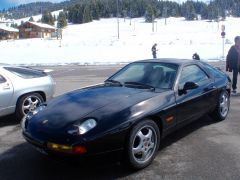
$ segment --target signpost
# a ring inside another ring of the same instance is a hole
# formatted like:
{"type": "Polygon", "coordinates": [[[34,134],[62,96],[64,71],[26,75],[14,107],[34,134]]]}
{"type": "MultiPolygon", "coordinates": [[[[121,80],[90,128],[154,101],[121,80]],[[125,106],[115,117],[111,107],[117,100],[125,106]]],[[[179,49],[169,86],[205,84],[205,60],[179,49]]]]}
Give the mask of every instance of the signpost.
{"type": "Polygon", "coordinates": [[[225,43],[225,35],[226,37],[225,29],[225,25],[222,25],[221,27],[222,33],[221,31],[222,43],[222,60],[224,60],[224,53],[225,45],[224,47],[225,43]]]}

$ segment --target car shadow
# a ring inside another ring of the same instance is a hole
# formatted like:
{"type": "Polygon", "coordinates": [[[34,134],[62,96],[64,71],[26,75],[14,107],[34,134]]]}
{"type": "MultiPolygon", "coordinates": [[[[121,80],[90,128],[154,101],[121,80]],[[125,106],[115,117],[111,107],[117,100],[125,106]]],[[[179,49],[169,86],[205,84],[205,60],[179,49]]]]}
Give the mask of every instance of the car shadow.
{"type": "Polygon", "coordinates": [[[16,125],[20,123],[16,118],[15,115],[7,115],[9,116],[0,117],[0,127],[8,126],[12,125],[16,125]]]}
{"type": "MultiPolygon", "coordinates": [[[[76,179],[111,179],[122,178],[133,174],[137,171],[133,171],[126,168],[117,161],[122,156],[115,156],[114,154],[95,157],[87,158],[81,161],[75,160],[68,160],[70,159],[56,157],[50,158],[47,156],[42,155],[33,148],[30,144],[26,143],[22,143],[17,145],[1,154],[0,155],[0,177],[3,179],[16,179],[21,180],[26,178],[30,180],[33,179],[35,180],[40,179],[69,179],[67,180],[76,179]]],[[[162,142],[160,150],[158,153],[161,153],[161,150],[169,146],[175,142],[180,140],[185,137],[202,127],[215,123],[215,121],[209,117],[206,116],[194,122],[166,137],[162,142]]],[[[151,166],[147,168],[150,168],[154,165],[154,162],[151,166]]]]}

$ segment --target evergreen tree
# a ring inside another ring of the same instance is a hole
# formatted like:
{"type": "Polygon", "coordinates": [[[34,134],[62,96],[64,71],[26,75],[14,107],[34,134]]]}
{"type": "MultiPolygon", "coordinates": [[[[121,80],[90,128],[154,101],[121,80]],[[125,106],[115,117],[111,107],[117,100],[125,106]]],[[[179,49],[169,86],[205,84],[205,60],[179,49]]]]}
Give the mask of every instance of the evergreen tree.
{"type": "Polygon", "coordinates": [[[147,7],[145,15],[145,21],[148,22],[153,22],[155,18],[155,15],[152,5],[149,4],[147,7]]]}
{"type": "Polygon", "coordinates": [[[208,6],[208,19],[211,20],[217,20],[218,18],[218,10],[217,6],[213,3],[210,3],[208,6]]]}
{"type": "Polygon", "coordinates": [[[196,12],[194,6],[194,2],[192,1],[188,1],[185,3],[183,3],[182,11],[183,15],[184,16],[186,20],[194,20],[196,17],[196,12]]]}
{"type": "Polygon", "coordinates": [[[53,25],[54,25],[54,19],[51,13],[47,11],[44,11],[43,15],[42,16],[41,22],[46,24],[53,25]]]}
{"type": "MultiPolygon", "coordinates": [[[[208,19],[212,20],[223,19],[228,15],[240,17],[240,0],[212,0],[208,3],[197,1],[189,0],[179,5],[177,2],[157,0],[119,0],[119,14],[123,17],[128,16],[132,18],[141,17],[145,17],[147,21],[152,22],[152,18],[175,16],[174,17],[182,16],[186,18],[186,20],[194,20],[197,15],[201,15],[202,19],[208,19]],[[163,9],[167,9],[167,11],[163,9]]],[[[116,17],[117,13],[116,0],[72,0],[59,3],[40,2],[25,4],[5,10],[0,11],[0,14],[2,14],[7,18],[15,18],[30,17],[38,14],[43,13],[42,22],[53,25],[56,20],[56,16],[52,16],[50,12],[61,9],[65,9],[68,13],[67,14],[67,18],[69,22],[76,23],[80,23],[89,22],[93,19],[97,20],[101,18],[116,17]]]]}
{"type": "Polygon", "coordinates": [[[92,21],[92,16],[90,8],[87,4],[84,8],[83,13],[83,23],[87,23],[92,21]]]}
{"type": "Polygon", "coordinates": [[[31,16],[29,20],[30,22],[34,22],[34,20],[32,16],[31,16]]]}
{"type": "Polygon", "coordinates": [[[58,29],[59,28],[63,28],[67,26],[67,22],[66,15],[64,12],[60,12],[57,20],[58,21],[57,24],[58,29]]]}
{"type": "Polygon", "coordinates": [[[91,6],[92,16],[94,20],[99,20],[100,18],[100,13],[99,10],[100,12],[99,5],[99,1],[97,1],[95,0],[91,6]]]}
{"type": "Polygon", "coordinates": [[[57,21],[56,15],[54,14],[53,18],[54,22],[57,21]]]}

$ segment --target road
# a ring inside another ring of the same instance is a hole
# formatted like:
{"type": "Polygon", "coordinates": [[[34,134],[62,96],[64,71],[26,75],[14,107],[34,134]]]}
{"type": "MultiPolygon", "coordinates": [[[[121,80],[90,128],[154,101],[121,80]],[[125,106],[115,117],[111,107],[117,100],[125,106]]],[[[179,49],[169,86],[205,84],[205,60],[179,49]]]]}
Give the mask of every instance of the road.
{"type": "MultiPolygon", "coordinates": [[[[65,179],[69,180],[74,179],[167,179],[191,179],[195,180],[202,179],[233,179],[240,180],[240,113],[239,109],[240,105],[240,96],[235,96],[231,98],[231,109],[228,118],[222,122],[216,122],[208,116],[204,117],[180,130],[177,131],[170,135],[162,141],[160,149],[153,163],[147,168],[137,172],[131,171],[125,168],[118,162],[113,160],[111,156],[88,159],[82,162],[56,158],[49,158],[39,153],[22,139],[20,127],[14,116],[8,116],[0,119],[0,180],[16,180],[59,179],[57,180],[65,179]]],[[[56,96],[60,95],[68,91],[101,82],[122,66],[121,65],[103,66],[73,66],[42,67],[42,68],[54,70],[51,72],[57,84],[56,89],[56,96]]],[[[217,63],[216,65],[223,67],[223,63],[217,63]]]]}

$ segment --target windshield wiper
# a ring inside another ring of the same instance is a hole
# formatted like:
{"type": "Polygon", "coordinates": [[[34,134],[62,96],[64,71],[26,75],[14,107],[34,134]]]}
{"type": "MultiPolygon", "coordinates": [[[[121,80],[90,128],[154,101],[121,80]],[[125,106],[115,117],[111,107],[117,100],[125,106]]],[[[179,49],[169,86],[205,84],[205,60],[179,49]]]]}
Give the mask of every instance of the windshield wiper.
{"type": "Polygon", "coordinates": [[[138,82],[126,82],[123,84],[128,85],[137,86],[148,89],[155,90],[155,87],[154,87],[150,85],[145,84],[138,82]]]}
{"type": "Polygon", "coordinates": [[[109,79],[103,82],[107,83],[116,84],[120,86],[123,86],[121,82],[115,80],[109,79]]]}

